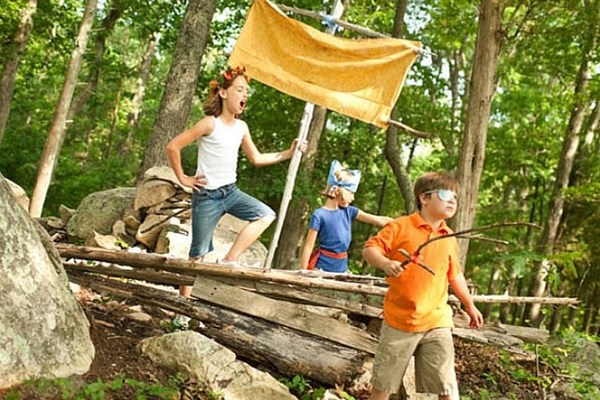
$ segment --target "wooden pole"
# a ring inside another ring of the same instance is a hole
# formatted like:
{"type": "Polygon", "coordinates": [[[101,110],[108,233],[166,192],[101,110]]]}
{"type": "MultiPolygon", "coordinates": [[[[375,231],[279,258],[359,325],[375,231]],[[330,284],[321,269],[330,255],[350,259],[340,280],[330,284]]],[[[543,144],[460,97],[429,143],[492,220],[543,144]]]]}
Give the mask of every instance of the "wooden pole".
{"type": "MultiPolygon", "coordinates": [[[[288,169],[288,174],[286,179],[286,183],[277,219],[276,229],[270,244],[266,260],[263,268],[267,270],[271,269],[272,262],[277,248],[283,225],[295,183],[295,180],[299,166],[301,157],[301,152],[296,150],[293,156],[288,169]]],[[[307,139],[314,108],[314,104],[310,103],[306,103],[299,131],[298,140],[298,145],[304,143],[307,139]]],[[[339,18],[344,11],[344,7],[341,0],[336,0],[333,7],[332,18],[339,18]]],[[[328,28],[327,32],[331,34],[336,34],[334,29],[328,28]]]]}
{"type": "MultiPolygon", "coordinates": [[[[384,278],[344,274],[333,274],[324,272],[303,270],[297,271],[282,270],[268,271],[253,268],[229,267],[216,264],[190,261],[157,254],[134,253],[90,247],[86,247],[64,244],[57,244],[56,248],[63,259],[88,260],[111,263],[131,267],[135,269],[148,269],[171,273],[161,277],[153,271],[146,271],[141,275],[136,275],[139,279],[149,280],[156,279],[157,283],[169,284],[184,281],[189,282],[185,276],[210,276],[230,278],[234,281],[240,282],[247,281],[257,281],[268,282],[297,287],[325,289],[336,291],[378,296],[382,297],[386,294],[387,286],[384,278]]],[[[531,303],[565,305],[573,306],[579,303],[578,298],[536,297],[524,297],[504,295],[471,295],[476,303],[531,303]]],[[[133,277],[132,271],[122,270],[118,272],[118,268],[89,265],[85,268],[66,262],[71,269],[76,269],[114,276],[133,277]]],[[[455,296],[450,296],[449,301],[458,302],[455,296]]]]}
{"type": "MultiPolygon", "coordinates": [[[[289,165],[284,191],[277,218],[276,228],[270,244],[266,260],[263,269],[270,270],[274,256],[278,243],[289,204],[291,200],[296,177],[300,162],[302,153],[297,148],[289,165]]],[[[297,142],[299,146],[307,140],[311,120],[314,108],[314,104],[310,103],[306,103],[303,116],[301,122],[297,142]]]]}

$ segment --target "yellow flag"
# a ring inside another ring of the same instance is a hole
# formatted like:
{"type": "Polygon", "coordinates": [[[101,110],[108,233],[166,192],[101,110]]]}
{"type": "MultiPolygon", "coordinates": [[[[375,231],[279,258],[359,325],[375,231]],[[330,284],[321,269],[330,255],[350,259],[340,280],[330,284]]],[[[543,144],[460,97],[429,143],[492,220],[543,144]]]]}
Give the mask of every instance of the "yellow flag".
{"type": "Polygon", "coordinates": [[[245,66],[249,76],[256,80],[294,97],[313,103],[337,112],[380,127],[386,127],[393,107],[399,95],[407,73],[418,55],[421,46],[420,42],[389,38],[363,39],[344,39],[327,34],[288,17],[267,0],[255,0],[244,26],[228,62],[231,66],[245,66]]]}

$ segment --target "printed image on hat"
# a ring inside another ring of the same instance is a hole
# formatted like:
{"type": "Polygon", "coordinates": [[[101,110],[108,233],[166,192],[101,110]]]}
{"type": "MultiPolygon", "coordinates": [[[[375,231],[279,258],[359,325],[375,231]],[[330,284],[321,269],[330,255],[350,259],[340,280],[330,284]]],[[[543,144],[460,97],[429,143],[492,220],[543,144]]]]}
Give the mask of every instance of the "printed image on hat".
{"type": "Polygon", "coordinates": [[[331,187],[340,187],[348,190],[354,193],[357,191],[358,187],[361,177],[361,170],[351,170],[343,167],[338,160],[333,160],[331,164],[327,181],[327,185],[331,187]]]}

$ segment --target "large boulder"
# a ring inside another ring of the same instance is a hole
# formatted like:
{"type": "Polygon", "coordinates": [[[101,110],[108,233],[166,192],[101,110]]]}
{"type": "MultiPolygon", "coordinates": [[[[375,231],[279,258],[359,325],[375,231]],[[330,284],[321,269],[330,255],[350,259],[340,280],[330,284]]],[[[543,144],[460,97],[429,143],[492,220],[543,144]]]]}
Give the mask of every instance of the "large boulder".
{"type": "Polygon", "coordinates": [[[87,372],[94,357],[94,348],[89,335],[89,324],[82,309],[69,289],[65,272],[50,238],[40,226],[30,218],[14,197],[8,185],[0,173],[0,260],[0,363],[0,389],[17,385],[29,379],[43,377],[49,378],[64,377],[87,372]]]}
{"type": "Polygon", "coordinates": [[[29,209],[30,200],[27,194],[23,188],[14,182],[10,180],[5,178],[6,183],[7,182],[17,201],[27,212],[29,209]]]}
{"type": "Polygon", "coordinates": [[[84,198],[78,208],[75,215],[69,220],[67,228],[68,234],[85,240],[92,238],[95,232],[104,235],[111,234],[113,225],[119,220],[122,219],[127,212],[133,209],[136,192],[136,188],[117,188],[93,193],[84,198]]]}
{"type": "Polygon", "coordinates": [[[194,331],[185,331],[145,339],[140,343],[142,352],[152,359],[155,364],[160,365],[170,370],[176,371],[203,384],[213,392],[222,394],[224,400],[254,400],[258,399],[281,400],[293,400],[297,398],[289,393],[289,389],[270,375],[260,371],[241,361],[236,360],[236,355],[232,351],[210,339],[194,331]]]}

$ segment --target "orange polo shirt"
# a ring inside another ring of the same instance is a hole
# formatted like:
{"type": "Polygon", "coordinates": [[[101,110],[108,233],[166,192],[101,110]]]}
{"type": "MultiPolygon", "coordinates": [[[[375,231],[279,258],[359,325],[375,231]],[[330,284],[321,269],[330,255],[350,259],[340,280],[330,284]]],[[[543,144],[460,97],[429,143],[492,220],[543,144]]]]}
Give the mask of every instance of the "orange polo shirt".
{"type": "MultiPolygon", "coordinates": [[[[435,271],[435,277],[421,267],[413,263],[409,263],[399,277],[387,277],[386,279],[390,286],[384,299],[383,316],[387,324],[399,330],[410,332],[422,332],[441,327],[453,327],[452,311],[448,303],[448,281],[461,272],[458,255],[458,245],[455,237],[433,241],[421,250],[421,261],[435,271]]],[[[364,246],[378,248],[385,256],[393,260],[404,261],[405,257],[397,251],[403,248],[412,255],[420,245],[431,238],[452,233],[444,221],[436,231],[416,213],[408,216],[401,217],[386,225],[379,233],[368,240],[364,246]]]]}

